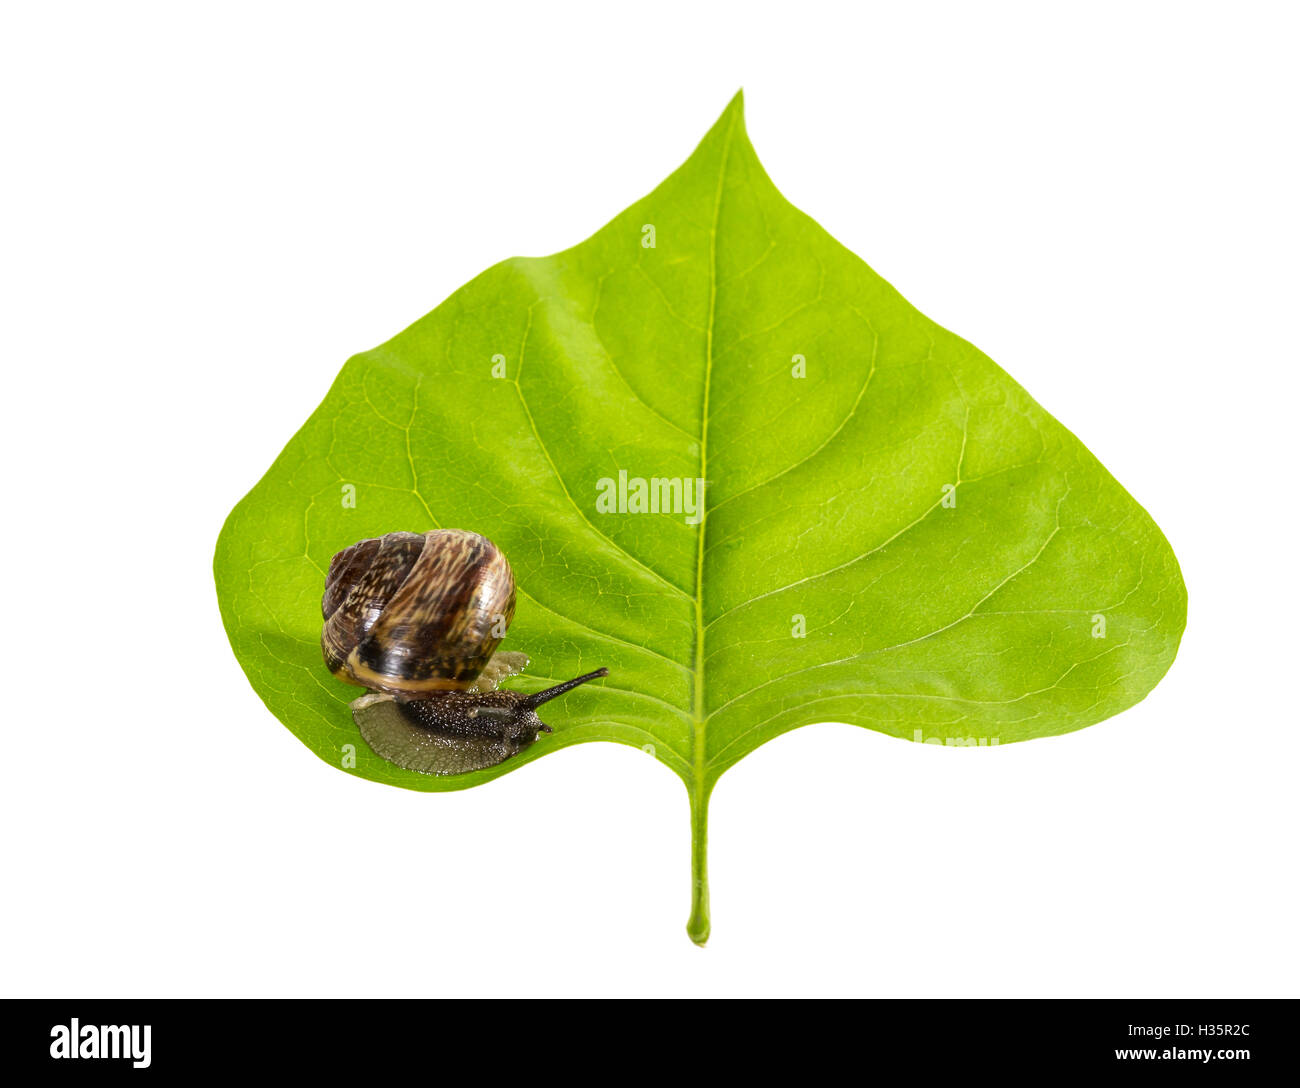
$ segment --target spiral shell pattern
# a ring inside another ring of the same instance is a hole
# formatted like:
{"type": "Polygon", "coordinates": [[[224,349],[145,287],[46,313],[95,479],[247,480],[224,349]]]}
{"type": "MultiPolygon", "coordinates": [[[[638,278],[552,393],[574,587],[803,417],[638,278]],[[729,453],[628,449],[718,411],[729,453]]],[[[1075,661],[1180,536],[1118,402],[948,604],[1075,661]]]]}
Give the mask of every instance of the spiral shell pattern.
{"type": "Polygon", "coordinates": [[[505,555],[487,538],[464,530],[448,529],[423,533],[397,532],[359,542],[337,553],[330,563],[323,600],[322,650],[327,667],[338,678],[376,691],[409,698],[470,688],[492,656],[515,612],[515,581],[505,555]]]}

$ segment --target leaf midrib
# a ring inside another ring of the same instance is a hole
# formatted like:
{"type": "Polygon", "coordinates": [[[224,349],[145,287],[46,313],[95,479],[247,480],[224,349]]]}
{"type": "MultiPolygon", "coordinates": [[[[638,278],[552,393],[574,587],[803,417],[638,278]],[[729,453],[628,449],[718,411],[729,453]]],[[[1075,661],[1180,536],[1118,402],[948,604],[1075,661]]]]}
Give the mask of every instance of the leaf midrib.
{"type": "Polygon", "coordinates": [[[695,617],[694,678],[692,727],[692,780],[689,785],[693,807],[701,808],[706,801],[705,776],[707,767],[706,730],[708,715],[705,710],[705,645],[706,629],[703,600],[705,545],[708,517],[708,482],[707,468],[710,395],[717,293],[717,235],[729,155],[736,122],[736,112],[732,110],[723,144],[709,238],[709,275],[710,295],[705,339],[706,353],[700,428],[700,465],[697,478],[700,482],[700,521],[697,536],[696,574],[694,600],[695,617]]]}

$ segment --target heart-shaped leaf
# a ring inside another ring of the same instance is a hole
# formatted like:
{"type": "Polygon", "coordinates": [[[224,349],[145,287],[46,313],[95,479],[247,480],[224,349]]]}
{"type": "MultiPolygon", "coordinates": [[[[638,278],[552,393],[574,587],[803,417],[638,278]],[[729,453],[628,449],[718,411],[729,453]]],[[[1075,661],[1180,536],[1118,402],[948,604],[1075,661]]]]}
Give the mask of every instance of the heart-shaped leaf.
{"type": "Polygon", "coordinates": [[[693,808],[694,901],[689,933],[701,943],[708,934],[705,827],[708,794],[724,770],[765,741],[801,725],[834,719],[930,743],[1005,743],[1080,729],[1134,705],[1171,665],[1185,622],[1186,594],[1172,550],[1148,515],[1080,443],[979,350],[930,321],[775,190],[746,138],[738,95],[689,160],[662,185],[579,246],[548,258],[507,260],[483,273],[393,340],[348,361],[327,397],[225,524],[214,559],[222,614],[235,653],[266,706],[322,759],[367,778],[420,790],[457,789],[487,781],[570,744],[600,739],[644,747],[685,781],[693,808]],[[502,649],[528,651],[534,664],[515,684],[530,691],[605,665],[610,678],[575,691],[549,716],[555,732],[493,769],[443,778],[402,770],[373,754],[361,740],[347,705],[358,693],[326,672],[319,647],[323,578],[332,553],[366,536],[442,527],[467,528],[493,539],[511,560],[519,587],[517,616],[502,649]]]}

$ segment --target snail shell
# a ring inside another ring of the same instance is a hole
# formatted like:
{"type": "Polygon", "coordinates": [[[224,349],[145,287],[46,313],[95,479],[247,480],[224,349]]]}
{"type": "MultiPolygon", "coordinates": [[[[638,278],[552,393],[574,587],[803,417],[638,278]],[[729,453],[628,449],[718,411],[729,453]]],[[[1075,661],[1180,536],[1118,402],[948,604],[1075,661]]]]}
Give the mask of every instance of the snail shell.
{"type": "Polygon", "coordinates": [[[330,564],[321,608],[325,620],[321,642],[326,665],[337,678],[402,699],[420,699],[435,693],[473,690],[513,617],[516,597],[514,577],[504,554],[487,538],[465,530],[447,529],[423,533],[397,532],[359,542],[336,554],[330,564]]]}

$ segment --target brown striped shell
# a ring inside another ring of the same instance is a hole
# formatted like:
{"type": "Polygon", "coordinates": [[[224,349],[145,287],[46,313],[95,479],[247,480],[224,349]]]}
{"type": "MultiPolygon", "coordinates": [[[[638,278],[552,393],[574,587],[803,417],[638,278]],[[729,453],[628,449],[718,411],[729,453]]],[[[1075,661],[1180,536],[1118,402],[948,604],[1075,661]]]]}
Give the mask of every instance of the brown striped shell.
{"type": "Polygon", "coordinates": [[[487,538],[464,530],[446,529],[423,533],[397,532],[361,541],[337,553],[330,563],[322,605],[323,616],[322,649],[327,667],[339,679],[401,698],[420,698],[438,692],[470,689],[493,654],[513,616],[515,605],[515,581],[505,555],[487,538]]]}

